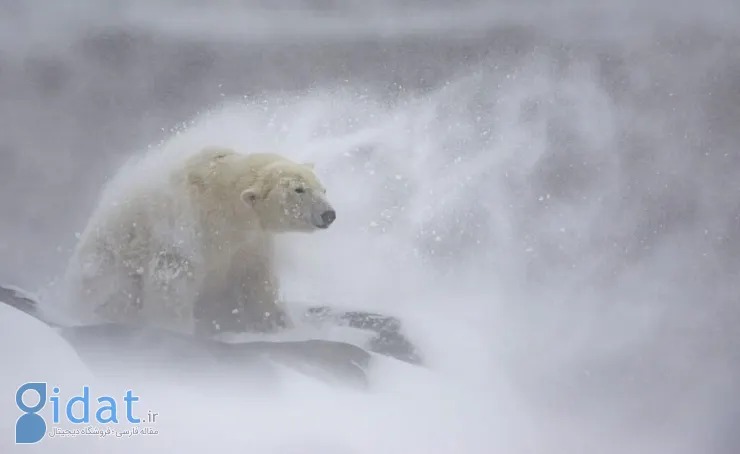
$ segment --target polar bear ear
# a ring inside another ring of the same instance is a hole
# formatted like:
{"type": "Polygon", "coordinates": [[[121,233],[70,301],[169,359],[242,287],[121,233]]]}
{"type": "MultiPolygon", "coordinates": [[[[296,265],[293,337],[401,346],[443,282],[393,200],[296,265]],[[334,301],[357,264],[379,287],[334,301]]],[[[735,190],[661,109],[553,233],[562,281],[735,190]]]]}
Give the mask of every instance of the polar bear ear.
{"type": "Polygon", "coordinates": [[[250,206],[258,199],[258,195],[257,191],[251,188],[245,190],[241,192],[240,196],[243,202],[249,206],[250,206]]]}
{"type": "Polygon", "coordinates": [[[303,165],[304,166],[312,170],[315,168],[315,164],[312,162],[304,162],[303,165]]]}

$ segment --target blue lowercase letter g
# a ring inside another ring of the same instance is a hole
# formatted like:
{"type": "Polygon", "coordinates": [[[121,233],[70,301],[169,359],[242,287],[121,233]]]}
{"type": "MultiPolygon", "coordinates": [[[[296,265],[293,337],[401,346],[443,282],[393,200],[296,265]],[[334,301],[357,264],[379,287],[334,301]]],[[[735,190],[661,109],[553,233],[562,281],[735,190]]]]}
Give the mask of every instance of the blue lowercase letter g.
{"type": "Polygon", "coordinates": [[[16,444],[31,444],[39,442],[44,436],[46,432],[46,423],[42,416],[36,414],[46,405],[47,395],[47,385],[43,382],[30,382],[19,387],[16,393],[16,403],[18,407],[24,414],[20,416],[16,423],[15,440],[16,444]],[[32,407],[26,405],[23,401],[23,395],[28,390],[37,392],[40,401],[32,407]]]}

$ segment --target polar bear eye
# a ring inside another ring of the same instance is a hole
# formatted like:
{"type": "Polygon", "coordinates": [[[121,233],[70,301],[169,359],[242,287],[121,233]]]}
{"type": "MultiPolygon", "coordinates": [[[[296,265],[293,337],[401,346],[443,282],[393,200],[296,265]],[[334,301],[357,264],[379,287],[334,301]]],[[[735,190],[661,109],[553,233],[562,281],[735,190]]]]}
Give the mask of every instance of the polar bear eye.
{"type": "Polygon", "coordinates": [[[295,187],[295,192],[301,194],[305,192],[304,188],[300,187],[296,188],[295,187]]]}

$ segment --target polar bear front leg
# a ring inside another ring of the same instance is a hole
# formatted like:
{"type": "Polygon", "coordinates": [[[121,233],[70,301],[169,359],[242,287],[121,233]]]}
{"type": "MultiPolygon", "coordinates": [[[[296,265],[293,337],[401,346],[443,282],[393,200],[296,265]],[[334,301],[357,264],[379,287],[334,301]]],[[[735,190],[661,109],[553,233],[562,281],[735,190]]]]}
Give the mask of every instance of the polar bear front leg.
{"type": "Polygon", "coordinates": [[[196,333],[207,337],[226,332],[242,333],[247,332],[266,333],[276,331],[287,326],[286,315],[278,303],[278,294],[277,281],[268,264],[257,260],[246,251],[241,251],[233,257],[227,270],[211,269],[206,277],[203,288],[195,304],[196,333]]]}

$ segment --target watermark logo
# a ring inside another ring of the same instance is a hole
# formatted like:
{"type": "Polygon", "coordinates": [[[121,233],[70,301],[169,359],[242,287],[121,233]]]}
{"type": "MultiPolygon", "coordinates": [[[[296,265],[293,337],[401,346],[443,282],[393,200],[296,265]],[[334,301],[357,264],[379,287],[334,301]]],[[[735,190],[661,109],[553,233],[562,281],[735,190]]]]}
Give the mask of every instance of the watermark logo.
{"type": "MultiPolygon", "coordinates": [[[[132,390],[127,390],[120,400],[108,395],[101,395],[94,399],[95,404],[94,413],[91,419],[91,409],[90,386],[83,386],[80,395],[76,395],[64,403],[61,399],[59,387],[53,387],[50,392],[46,382],[29,382],[20,386],[16,392],[16,405],[23,414],[17,420],[15,430],[15,444],[31,444],[38,443],[48,434],[52,437],[60,433],[75,434],[109,434],[113,432],[112,428],[98,429],[69,430],[54,428],[49,433],[47,421],[39,414],[49,402],[52,407],[52,425],[59,425],[62,419],[73,424],[88,424],[95,423],[108,426],[125,422],[136,425],[144,423],[155,423],[158,414],[150,410],[144,414],[143,419],[134,415],[134,404],[141,399],[134,395],[132,390]],[[38,395],[38,402],[34,405],[29,405],[24,401],[24,397],[38,395]]],[[[155,430],[148,428],[141,429],[135,428],[135,434],[144,433],[148,434],[157,433],[155,430]]],[[[127,430],[123,432],[130,435],[132,431],[127,430]]]]}

